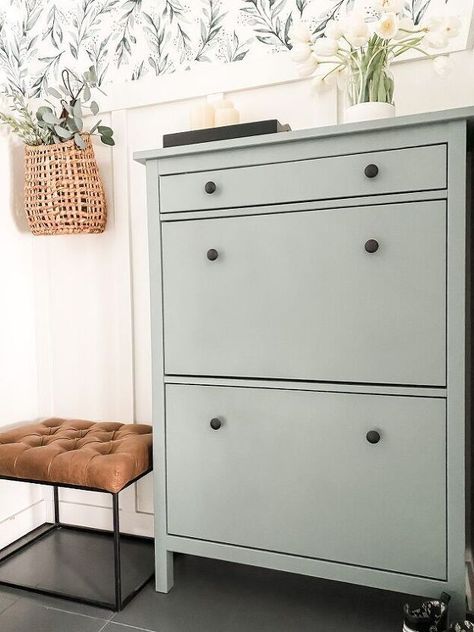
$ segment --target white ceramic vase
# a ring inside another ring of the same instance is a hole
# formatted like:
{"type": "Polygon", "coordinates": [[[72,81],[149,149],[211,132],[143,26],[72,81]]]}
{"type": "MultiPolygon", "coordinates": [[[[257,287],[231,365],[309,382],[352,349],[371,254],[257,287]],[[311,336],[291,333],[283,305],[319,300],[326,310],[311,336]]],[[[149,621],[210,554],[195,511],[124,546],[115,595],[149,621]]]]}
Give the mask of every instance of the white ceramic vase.
{"type": "Polygon", "coordinates": [[[395,106],[389,103],[379,102],[363,102],[347,107],[345,113],[344,121],[347,123],[351,123],[369,120],[375,120],[395,117],[395,106]]]}

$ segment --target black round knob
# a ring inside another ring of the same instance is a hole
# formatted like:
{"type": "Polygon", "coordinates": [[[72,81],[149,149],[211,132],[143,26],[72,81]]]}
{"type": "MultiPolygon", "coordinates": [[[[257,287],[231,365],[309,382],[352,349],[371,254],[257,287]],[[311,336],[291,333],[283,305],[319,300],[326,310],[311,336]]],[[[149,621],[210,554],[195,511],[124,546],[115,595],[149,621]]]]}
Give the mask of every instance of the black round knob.
{"type": "Polygon", "coordinates": [[[219,254],[217,250],[213,249],[209,249],[207,252],[207,256],[208,260],[213,261],[214,261],[218,258],[219,254]]]}
{"type": "Polygon", "coordinates": [[[215,192],[217,188],[216,184],[212,181],[210,181],[205,184],[205,189],[206,193],[211,194],[215,193],[215,192]]]}
{"type": "Polygon", "coordinates": [[[210,422],[210,426],[213,430],[217,430],[221,428],[222,424],[222,421],[218,418],[212,418],[210,422]]]}
{"type": "Polygon", "coordinates": [[[373,178],[377,176],[379,172],[379,169],[377,165],[373,164],[368,164],[365,168],[364,172],[366,177],[369,178],[373,178]]]}
{"type": "Polygon", "coordinates": [[[379,432],[375,430],[370,430],[372,431],[367,432],[366,437],[367,441],[371,444],[376,444],[380,441],[381,437],[380,433],[379,432]]]}
{"type": "Polygon", "coordinates": [[[379,244],[377,240],[373,239],[369,239],[365,244],[365,248],[366,252],[371,253],[371,254],[376,252],[379,248],[379,244]]]}

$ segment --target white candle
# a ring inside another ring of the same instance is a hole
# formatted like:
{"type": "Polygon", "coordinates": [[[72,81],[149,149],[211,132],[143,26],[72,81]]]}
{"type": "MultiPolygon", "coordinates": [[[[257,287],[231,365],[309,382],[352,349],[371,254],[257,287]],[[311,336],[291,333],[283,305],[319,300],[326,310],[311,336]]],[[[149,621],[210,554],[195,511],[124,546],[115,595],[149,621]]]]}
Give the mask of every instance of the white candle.
{"type": "Polygon", "coordinates": [[[240,115],[237,109],[233,105],[230,107],[217,107],[215,111],[215,123],[216,127],[221,126],[237,124],[240,122],[240,115]]]}
{"type": "Polygon", "coordinates": [[[214,103],[214,107],[216,108],[215,115],[215,119],[216,127],[219,127],[221,125],[235,125],[240,122],[240,115],[237,109],[235,108],[233,103],[227,99],[222,99],[214,103]]]}
{"type": "Polygon", "coordinates": [[[215,111],[212,105],[208,103],[200,103],[193,108],[190,113],[190,124],[192,130],[202,129],[214,127],[215,123],[215,111]]]}

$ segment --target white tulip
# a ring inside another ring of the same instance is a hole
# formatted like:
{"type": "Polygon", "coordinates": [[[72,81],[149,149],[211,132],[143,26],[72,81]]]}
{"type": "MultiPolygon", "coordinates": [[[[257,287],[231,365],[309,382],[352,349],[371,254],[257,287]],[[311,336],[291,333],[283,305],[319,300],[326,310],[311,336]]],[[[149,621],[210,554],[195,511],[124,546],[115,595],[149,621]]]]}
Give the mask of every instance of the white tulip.
{"type": "Polygon", "coordinates": [[[343,33],[340,22],[336,20],[331,20],[326,27],[324,33],[328,39],[338,40],[342,37],[343,33]]]}
{"type": "Polygon", "coordinates": [[[434,49],[442,49],[448,47],[448,40],[458,35],[461,25],[460,19],[454,16],[441,18],[431,18],[425,26],[426,30],[426,34],[424,40],[428,46],[434,49]]]}
{"type": "Polygon", "coordinates": [[[343,31],[346,38],[353,47],[357,48],[365,46],[369,40],[370,34],[368,26],[364,19],[360,14],[354,12],[346,17],[343,22],[343,31]]]}
{"type": "Polygon", "coordinates": [[[295,43],[292,48],[290,52],[291,59],[296,62],[300,63],[304,62],[311,56],[312,52],[311,46],[307,43],[295,43]]]}
{"type": "Polygon", "coordinates": [[[397,40],[403,39],[410,36],[411,33],[417,31],[417,27],[415,25],[413,21],[410,17],[404,17],[399,19],[398,25],[399,29],[397,33],[393,38],[397,40]]]}
{"type": "Polygon", "coordinates": [[[375,27],[375,33],[383,39],[387,40],[391,39],[395,37],[398,31],[398,19],[396,13],[388,13],[383,15],[378,22],[375,27]]]}
{"type": "Polygon", "coordinates": [[[307,44],[311,42],[311,32],[307,25],[300,21],[295,23],[291,29],[290,34],[290,38],[293,43],[300,43],[307,44]]]}
{"type": "Polygon", "coordinates": [[[439,30],[442,22],[442,19],[438,17],[431,17],[426,21],[425,21],[423,25],[426,30],[431,32],[439,30]]]}
{"type": "Polygon", "coordinates": [[[461,23],[460,19],[454,16],[446,17],[446,18],[442,19],[441,24],[439,30],[446,35],[447,38],[451,38],[456,37],[459,33],[461,27],[461,23]]]}
{"type": "Polygon", "coordinates": [[[448,43],[448,38],[443,32],[439,31],[428,31],[424,38],[424,43],[428,45],[430,48],[437,49],[442,49],[447,47],[448,43]]]}
{"type": "Polygon", "coordinates": [[[303,78],[311,76],[318,67],[318,61],[312,54],[309,59],[303,63],[298,66],[298,72],[299,76],[303,78]]]}
{"type": "Polygon", "coordinates": [[[444,76],[451,70],[452,64],[451,58],[445,55],[436,57],[433,61],[433,67],[435,72],[440,76],[444,76]]]}
{"type": "Polygon", "coordinates": [[[336,55],[338,48],[338,43],[336,39],[331,39],[327,37],[321,37],[316,40],[314,47],[314,53],[319,56],[328,57],[336,55]]]}

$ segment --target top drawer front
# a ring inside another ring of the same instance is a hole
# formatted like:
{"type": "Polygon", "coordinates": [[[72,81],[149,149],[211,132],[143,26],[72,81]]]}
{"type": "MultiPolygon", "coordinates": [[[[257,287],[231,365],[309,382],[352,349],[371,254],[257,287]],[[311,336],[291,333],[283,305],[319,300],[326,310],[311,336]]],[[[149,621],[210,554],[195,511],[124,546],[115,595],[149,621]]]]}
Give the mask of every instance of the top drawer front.
{"type": "Polygon", "coordinates": [[[161,213],[297,202],[301,201],[420,191],[446,188],[446,145],[436,145],[306,160],[288,163],[280,163],[220,170],[163,176],[160,180],[161,213]],[[377,165],[378,172],[374,177],[372,172],[365,173],[367,165],[377,165]]]}

